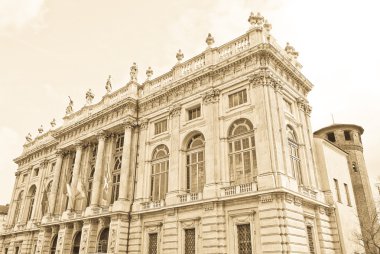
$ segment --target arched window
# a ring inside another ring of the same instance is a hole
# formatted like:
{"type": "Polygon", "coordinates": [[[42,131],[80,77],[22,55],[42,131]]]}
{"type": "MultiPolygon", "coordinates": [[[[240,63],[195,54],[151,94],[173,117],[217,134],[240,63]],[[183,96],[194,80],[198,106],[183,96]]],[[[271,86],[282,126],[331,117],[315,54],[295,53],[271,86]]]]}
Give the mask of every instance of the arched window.
{"type": "Polygon", "coordinates": [[[52,181],[50,181],[43,191],[42,209],[42,214],[44,215],[48,212],[49,208],[49,197],[51,190],[52,181]]]}
{"type": "Polygon", "coordinates": [[[77,232],[74,238],[73,243],[72,252],[70,253],[75,254],[79,254],[80,252],[80,247],[81,235],[81,231],[77,232]]]}
{"type": "Polygon", "coordinates": [[[18,196],[16,200],[15,201],[15,210],[13,222],[14,224],[17,223],[18,218],[20,213],[21,205],[23,197],[23,191],[21,191],[18,196]]]}
{"type": "Polygon", "coordinates": [[[252,124],[248,119],[244,119],[237,120],[230,126],[228,136],[229,158],[229,164],[230,178],[231,184],[238,184],[247,183],[255,181],[255,177],[257,176],[257,164],[255,148],[255,140],[253,128],[252,124]]]}
{"type": "Polygon", "coordinates": [[[57,234],[53,236],[51,243],[50,250],[50,254],[55,254],[56,250],[57,242],[58,237],[57,234]]]}
{"type": "Polygon", "coordinates": [[[154,201],[158,201],[164,199],[167,192],[167,185],[169,161],[169,152],[168,148],[164,145],[160,145],[155,148],[153,155],[152,161],[151,184],[151,199],[154,201]]]}
{"type": "Polygon", "coordinates": [[[287,127],[288,147],[290,155],[291,167],[293,177],[297,177],[296,178],[299,184],[303,184],[303,180],[302,179],[300,163],[299,152],[299,147],[296,136],[293,129],[289,126],[287,126],[287,127]]]}
{"type": "Polygon", "coordinates": [[[204,138],[202,134],[195,134],[188,143],[187,147],[186,156],[186,172],[187,176],[186,181],[187,191],[191,193],[198,193],[203,191],[204,183],[205,183],[204,156],[205,147],[204,144],[204,138]]]}
{"type": "Polygon", "coordinates": [[[97,253],[107,253],[108,243],[109,232],[109,228],[107,227],[102,230],[99,236],[97,247],[97,253]]]}
{"type": "Polygon", "coordinates": [[[29,203],[29,207],[27,216],[27,220],[28,222],[31,218],[34,206],[36,190],[36,188],[34,184],[29,190],[28,195],[29,203]]]}
{"type": "Polygon", "coordinates": [[[112,204],[117,200],[119,196],[120,180],[120,174],[122,163],[122,156],[124,140],[124,134],[118,134],[116,138],[115,147],[114,160],[114,164],[112,172],[112,192],[111,199],[110,203],[112,204]]]}

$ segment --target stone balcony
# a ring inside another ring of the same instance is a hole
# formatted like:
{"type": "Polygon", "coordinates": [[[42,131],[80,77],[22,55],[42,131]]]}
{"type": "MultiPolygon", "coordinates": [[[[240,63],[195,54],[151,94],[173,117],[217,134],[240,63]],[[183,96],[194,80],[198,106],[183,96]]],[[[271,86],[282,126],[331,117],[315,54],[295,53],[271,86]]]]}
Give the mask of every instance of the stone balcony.
{"type": "Polygon", "coordinates": [[[225,187],[222,188],[221,196],[224,197],[229,196],[233,196],[247,193],[254,192],[258,191],[258,187],[256,182],[249,182],[251,183],[247,183],[236,185],[225,187]]]}
{"type": "Polygon", "coordinates": [[[179,203],[183,203],[195,201],[202,200],[203,198],[203,193],[186,193],[184,194],[178,195],[178,201],[179,203]]]}

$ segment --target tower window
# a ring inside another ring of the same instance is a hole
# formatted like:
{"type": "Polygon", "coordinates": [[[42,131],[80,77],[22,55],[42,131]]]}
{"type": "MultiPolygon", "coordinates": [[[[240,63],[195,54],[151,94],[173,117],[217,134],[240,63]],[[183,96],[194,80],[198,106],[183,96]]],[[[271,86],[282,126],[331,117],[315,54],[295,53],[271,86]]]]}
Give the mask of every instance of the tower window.
{"type": "Polygon", "coordinates": [[[358,172],[358,170],[357,166],[355,162],[352,163],[352,168],[354,172],[358,172]]]}
{"type": "Polygon", "coordinates": [[[344,131],[344,136],[346,141],[351,140],[351,132],[347,130],[344,131]]]}
{"type": "Polygon", "coordinates": [[[328,132],[330,133],[327,133],[327,139],[331,142],[335,142],[336,141],[335,136],[336,135],[332,132],[328,132]]]}

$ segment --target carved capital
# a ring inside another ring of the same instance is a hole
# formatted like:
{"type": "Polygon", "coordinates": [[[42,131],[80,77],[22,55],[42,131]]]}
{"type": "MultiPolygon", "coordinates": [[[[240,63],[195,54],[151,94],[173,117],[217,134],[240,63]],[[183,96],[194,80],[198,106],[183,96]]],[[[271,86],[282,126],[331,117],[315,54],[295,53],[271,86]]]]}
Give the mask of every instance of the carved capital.
{"type": "Polygon", "coordinates": [[[174,118],[175,117],[180,116],[181,110],[181,106],[179,105],[176,105],[172,106],[169,110],[169,114],[170,118],[174,118]]]}
{"type": "Polygon", "coordinates": [[[220,91],[217,89],[213,89],[209,91],[208,91],[202,96],[203,102],[204,104],[213,103],[217,103],[219,101],[219,97],[220,91]]]}
{"type": "Polygon", "coordinates": [[[64,153],[63,149],[57,149],[55,152],[56,156],[59,157],[63,157],[64,153]]]}
{"type": "Polygon", "coordinates": [[[146,119],[144,119],[140,121],[140,128],[142,129],[146,129],[148,126],[148,120],[146,119]]]}
{"type": "Polygon", "coordinates": [[[76,142],[75,145],[76,151],[81,150],[82,150],[84,145],[83,141],[80,140],[76,142]]]}
{"type": "Polygon", "coordinates": [[[102,131],[99,131],[96,135],[99,141],[102,140],[104,141],[106,137],[106,132],[104,130],[100,130],[102,131]]]}
{"type": "Polygon", "coordinates": [[[282,88],[279,83],[275,78],[273,75],[267,68],[263,67],[257,72],[247,77],[249,82],[252,87],[253,88],[257,86],[267,86],[269,85],[275,88],[276,88],[276,85],[279,89],[280,87],[282,88]]]}
{"type": "Polygon", "coordinates": [[[260,196],[260,199],[261,203],[268,203],[273,201],[273,198],[271,194],[267,194],[260,196]]]}
{"type": "Polygon", "coordinates": [[[48,165],[49,161],[46,159],[44,160],[40,163],[40,167],[43,168],[44,168],[48,165]]]}

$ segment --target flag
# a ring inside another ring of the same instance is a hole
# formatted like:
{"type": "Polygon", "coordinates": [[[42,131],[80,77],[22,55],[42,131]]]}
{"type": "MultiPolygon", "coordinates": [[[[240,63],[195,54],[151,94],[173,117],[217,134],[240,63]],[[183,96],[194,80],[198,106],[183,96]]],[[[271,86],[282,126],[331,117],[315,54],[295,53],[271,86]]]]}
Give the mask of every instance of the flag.
{"type": "Polygon", "coordinates": [[[43,192],[42,205],[42,209],[43,215],[48,211],[50,211],[49,202],[49,198],[47,194],[47,187],[46,189],[45,184],[43,184],[43,192]]]}
{"type": "Polygon", "coordinates": [[[78,193],[80,193],[83,198],[86,198],[86,193],[84,179],[84,175],[82,171],[80,171],[79,180],[77,184],[77,189],[78,193]]]}
{"type": "Polygon", "coordinates": [[[106,173],[104,179],[103,195],[103,199],[106,200],[108,195],[109,187],[110,178],[111,178],[109,170],[109,165],[107,162],[107,168],[106,173]]]}

